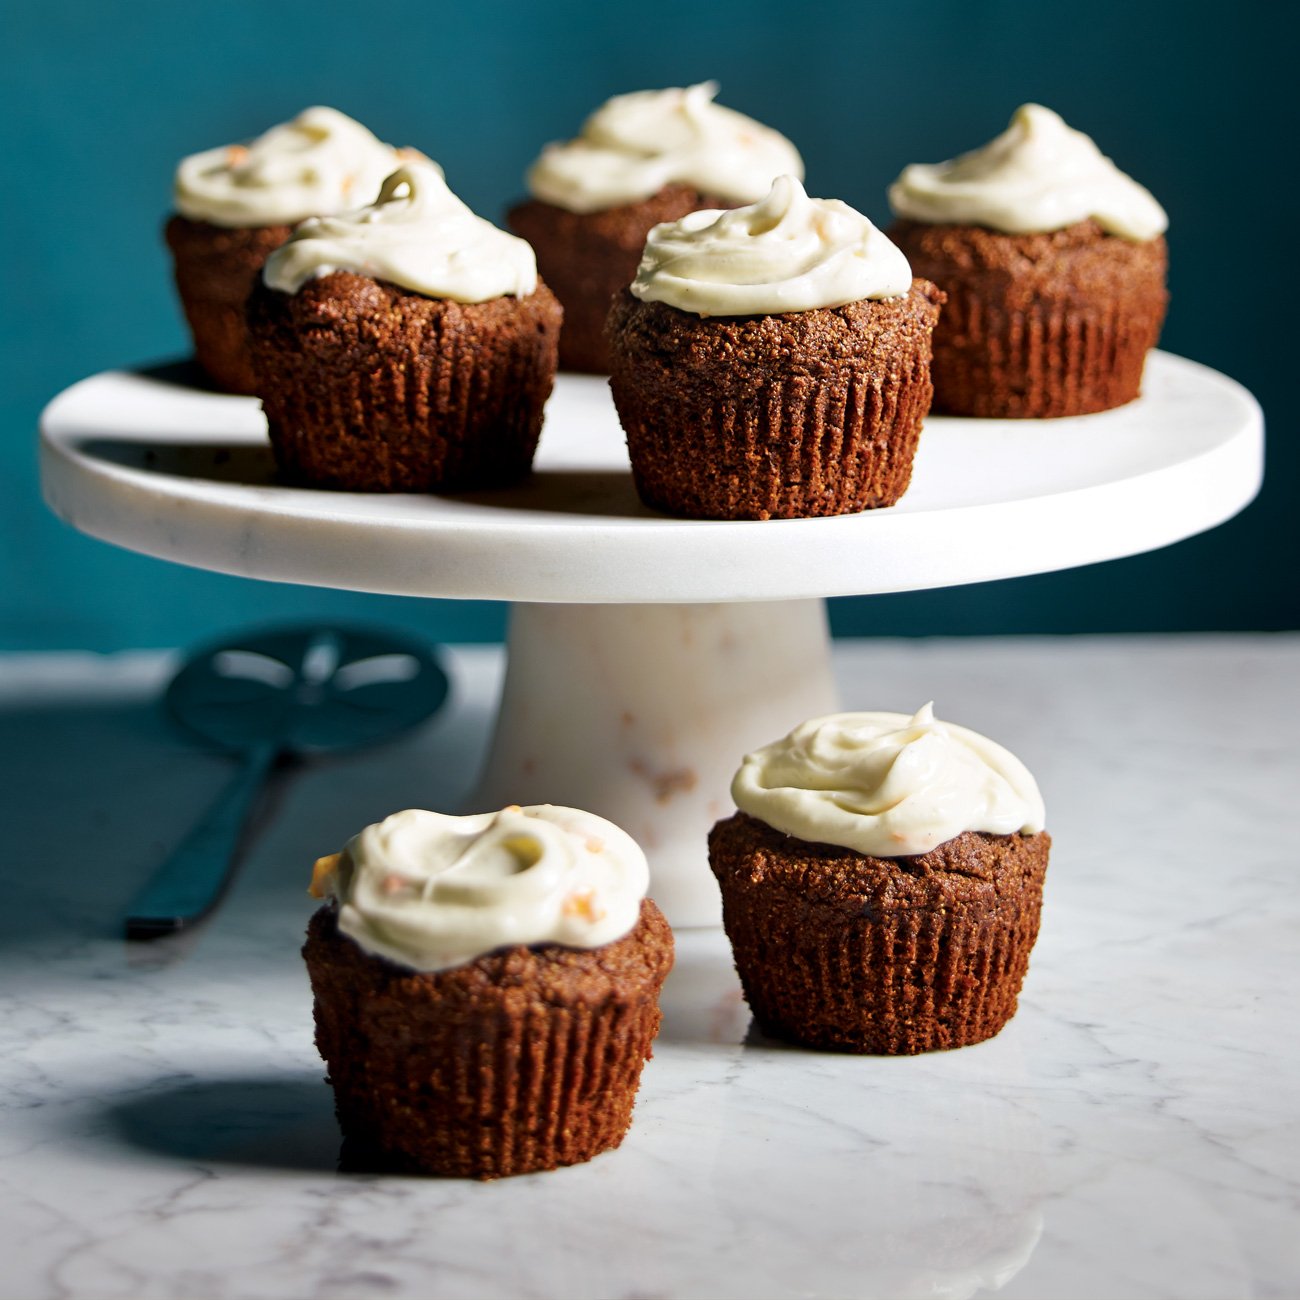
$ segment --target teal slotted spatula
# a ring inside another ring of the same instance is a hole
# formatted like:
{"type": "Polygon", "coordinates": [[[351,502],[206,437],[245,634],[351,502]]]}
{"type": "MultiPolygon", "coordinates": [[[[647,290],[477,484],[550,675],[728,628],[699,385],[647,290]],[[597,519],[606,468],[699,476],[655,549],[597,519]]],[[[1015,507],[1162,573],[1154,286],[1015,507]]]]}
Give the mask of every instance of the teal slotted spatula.
{"type": "Polygon", "coordinates": [[[125,926],[128,939],[145,939],[175,933],[203,917],[221,895],[230,876],[248,816],[272,766],[282,755],[347,751],[392,738],[429,717],[448,697],[448,680],[430,649],[413,640],[370,629],[308,625],[258,631],[200,651],[187,662],[165,692],[165,709],[172,721],[188,734],[241,757],[241,769],[200,822],[160,866],[130,904],[125,926]]]}

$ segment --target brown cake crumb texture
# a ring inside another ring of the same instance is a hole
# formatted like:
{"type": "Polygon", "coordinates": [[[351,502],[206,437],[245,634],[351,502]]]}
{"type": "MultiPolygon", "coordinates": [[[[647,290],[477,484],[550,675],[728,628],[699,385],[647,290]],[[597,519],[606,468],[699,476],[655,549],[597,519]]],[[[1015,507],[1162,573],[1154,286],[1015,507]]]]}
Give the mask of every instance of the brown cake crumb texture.
{"type": "Polygon", "coordinates": [[[924,855],[892,859],[869,857],[841,847],[803,842],[740,812],[712,828],[709,860],[721,887],[725,926],[748,1003],[760,1027],[770,1035],[815,1048],[861,1053],[908,1054],[964,1046],[993,1036],[1012,1018],[1037,932],[1050,842],[1048,834],[997,836],[968,831],[924,855]]]}
{"type": "Polygon", "coordinates": [[[685,186],[669,185],[645,200],[586,214],[574,213],[533,198],[512,208],[506,216],[510,228],[534,247],[540,272],[562,304],[565,313],[558,360],[562,369],[592,373],[608,373],[609,363],[604,327],[613,297],[631,284],[640,261],[647,236],[653,225],[676,220],[699,209],[729,209],[736,205],[685,186]]]}
{"type": "Polygon", "coordinates": [[[553,383],[562,310],[543,282],[525,298],[501,297],[473,305],[428,298],[387,283],[340,270],[308,282],[295,294],[283,294],[259,284],[249,301],[249,326],[255,368],[274,452],[282,474],[293,482],[358,491],[448,491],[508,484],[528,475],[542,425],[543,408],[553,383]]]}
{"type": "Polygon", "coordinates": [[[256,380],[249,351],[246,322],[246,305],[268,255],[286,241],[292,228],[288,225],[231,229],[173,214],[163,232],[173,257],[175,284],[192,337],[196,360],[219,387],[234,394],[255,394],[256,380]]]}
{"type": "Polygon", "coordinates": [[[949,296],[934,336],[934,412],[963,416],[1015,418],[1047,418],[1090,413],[1123,405],[1139,396],[1146,353],[1157,344],[1167,305],[1167,247],[1163,237],[1138,243],[1107,234],[1091,219],[1051,233],[1005,234],[974,226],[932,225],[900,219],[887,232],[907,256],[914,274],[932,279],[949,296]]]}
{"type": "Polygon", "coordinates": [[[636,488],[648,506],[692,518],[759,519],[832,515],[891,505],[906,492],[923,420],[931,404],[930,339],[944,298],[934,285],[917,279],[907,295],[893,300],[855,302],[840,307],[764,316],[701,317],[660,303],[642,302],[626,291],[616,299],[608,321],[613,396],[626,435],[636,488]]]}
{"type": "Polygon", "coordinates": [[[340,1127],[348,1144],[371,1153],[384,1167],[415,1172],[487,1179],[577,1164],[620,1144],[629,1126],[639,1078],[661,1020],[657,997],[674,959],[671,929],[653,902],[644,900],[638,923],[628,935],[598,949],[582,950],[552,946],[507,948],[448,971],[421,973],[370,955],[337,929],[337,911],[331,903],[312,916],[304,952],[315,997],[316,1044],[328,1067],[340,1127]]]}

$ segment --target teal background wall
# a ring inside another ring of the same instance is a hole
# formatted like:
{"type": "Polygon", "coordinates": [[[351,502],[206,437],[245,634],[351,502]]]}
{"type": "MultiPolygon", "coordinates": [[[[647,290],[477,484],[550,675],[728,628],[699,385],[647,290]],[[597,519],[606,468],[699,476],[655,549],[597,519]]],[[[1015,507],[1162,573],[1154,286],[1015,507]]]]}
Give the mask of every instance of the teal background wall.
{"type": "Polygon", "coordinates": [[[1262,399],[1271,438],[1267,483],[1257,504],[1224,528],[1156,554],[1061,574],[945,591],[832,602],[836,631],[905,634],[1300,627],[1300,513],[1293,504],[1299,457],[1291,405],[1296,177],[1292,5],[1164,0],[1070,6],[1024,0],[828,3],[798,7],[772,0],[598,6],[559,0],[450,5],[408,0],[373,6],[301,0],[106,4],[51,0],[10,9],[0,113],[6,135],[4,316],[0,323],[0,648],[117,647],[181,644],[239,622],[296,614],[394,620],[446,641],[499,637],[505,614],[499,605],[390,599],[235,580],[132,555],[80,536],[51,517],[39,500],[34,433],[41,405],[63,386],[96,370],[177,356],[185,346],[160,236],[174,162],[187,152],[253,135],[313,102],[333,103],[393,142],[415,144],[442,162],[452,186],[481,213],[499,219],[540,143],[572,134],[585,114],[611,93],[718,78],[725,102],[783,129],[803,150],[813,193],[843,197],[883,224],[885,186],[907,161],[940,159],[990,138],[1025,99],[1052,105],[1152,189],[1171,213],[1172,308],[1162,345],[1235,375],[1262,399]]]}

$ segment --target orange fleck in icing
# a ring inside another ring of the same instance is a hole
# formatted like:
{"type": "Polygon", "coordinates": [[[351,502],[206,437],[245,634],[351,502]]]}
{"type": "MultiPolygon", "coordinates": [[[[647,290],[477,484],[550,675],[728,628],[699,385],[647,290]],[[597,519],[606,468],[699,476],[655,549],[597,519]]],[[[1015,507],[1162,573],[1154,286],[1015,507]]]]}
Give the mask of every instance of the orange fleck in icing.
{"type": "Polygon", "coordinates": [[[598,837],[593,836],[586,839],[585,844],[587,851],[594,853],[599,853],[603,851],[605,847],[605,841],[598,837]]]}
{"type": "Polygon", "coordinates": [[[339,860],[341,854],[335,853],[318,858],[313,865],[312,877],[308,892],[312,898],[325,898],[332,892],[329,886],[329,879],[335,874],[339,860]]]}
{"type": "Polygon", "coordinates": [[[398,893],[402,891],[406,884],[405,878],[394,872],[389,874],[384,878],[381,886],[383,893],[390,896],[398,893]]]}
{"type": "Polygon", "coordinates": [[[243,145],[236,144],[228,146],[227,153],[227,164],[232,167],[242,164],[249,157],[249,150],[243,145]]]}
{"type": "Polygon", "coordinates": [[[565,915],[579,917],[593,924],[606,916],[604,909],[597,909],[594,903],[595,890],[585,889],[571,893],[566,899],[563,905],[563,911],[565,915]]]}

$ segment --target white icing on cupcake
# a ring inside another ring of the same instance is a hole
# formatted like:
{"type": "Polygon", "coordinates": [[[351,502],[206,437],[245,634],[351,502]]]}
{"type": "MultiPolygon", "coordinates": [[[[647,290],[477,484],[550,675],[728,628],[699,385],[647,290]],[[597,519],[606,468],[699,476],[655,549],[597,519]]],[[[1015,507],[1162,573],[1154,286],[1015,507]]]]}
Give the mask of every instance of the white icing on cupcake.
{"type": "Polygon", "coordinates": [[[651,228],[631,292],[643,301],[655,301],[701,315],[773,314],[828,308],[860,300],[902,297],[911,289],[912,273],[905,255],[863,215],[841,201],[810,198],[795,177],[777,177],[766,197],[754,205],[726,211],[703,210],[651,228]]]}
{"type": "Polygon", "coordinates": [[[410,160],[385,180],[373,205],[337,215],[306,220],[294,230],[288,241],[269,256],[262,275],[269,288],[293,294],[309,280],[341,269],[384,280],[428,297],[473,304],[508,295],[523,297],[535,292],[537,284],[536,260],[531,245],[477,216],[449,190],[440,170],[433,163],[410,160]]]}
{"type": "Polygon", "coordinates": [[[891,206],[898,216],[932,224],[975,224],[1006,233],[1050,232],[1092,218],[1107,232],[1132,241],[1148,241],[1163,233],[1169,223],[1164,211],[1148,190],[1119,170],[1088,136],[1067,126],[1057,114],[1039,105],[1027,103],[1017,110],[1006,131],[984,146],[945,163],[908,165],[888,191],[891,206]]]}
{"type": "Polygon", "coordinates": [[[923,854],[969,830],[995,835],[1034,834],[1045,828],[1044,804],[1033,777],[1016,757],[995,742],[965,728],[937,720],[929,703],[912,716],[885,712],[842,713],[809,720],[782,739],[747,755],[733,781],[731,795],[740,810],[776,829],[808,842],[833,844],[879,858],[923,854]]]}
{"type": "Polygon", "coordinates": [[[178,165],[174,187],[175,208],[186,218],[232,228],[293,224],[307,217],[334,213],[372,201],[385,178],[402,162],[398,151],[380,141],[362,125],[335,109],[320,106],[307,109],[290,122],[276,126],[247,145],[229,145],[190,155],[178,165]]]}
{"type": "Polygon", "coordinates": [[[462,817],[415,809],[399,812],[363,830],[337,855],[318,862],[312,893],[337,899],[339,928],[368,952],[425,971],[448,969],[507,946],[553,944],[591,950],[623,937],[636,925],[650,879],[645,855],[625,831],[592,813],[557,806],[540,805],[462,817]]]}
{"type": "Polygon", "coordinates": [[[688,87],[630,93],[610,99],[586,120],[576,140],[548,145],[526,175],[532,196],[575,213],[589,213],[646,199],[672,183],[733,202],[752,202],[765,194],[776,175],[789,174],[803,178],[803,163],[796,149],[784,136],[744,115],[712,102],[719,88],[713,81],[688,87]]]}

